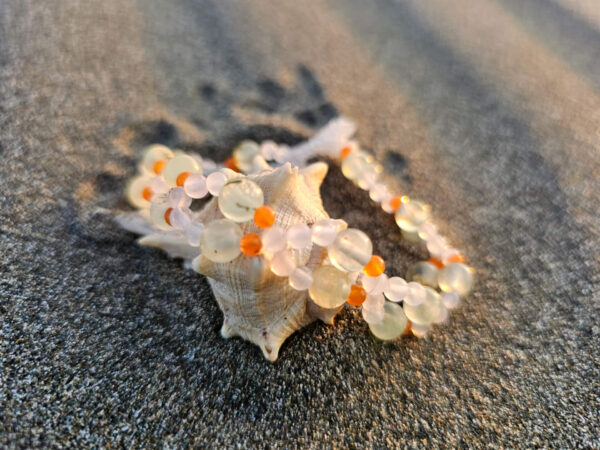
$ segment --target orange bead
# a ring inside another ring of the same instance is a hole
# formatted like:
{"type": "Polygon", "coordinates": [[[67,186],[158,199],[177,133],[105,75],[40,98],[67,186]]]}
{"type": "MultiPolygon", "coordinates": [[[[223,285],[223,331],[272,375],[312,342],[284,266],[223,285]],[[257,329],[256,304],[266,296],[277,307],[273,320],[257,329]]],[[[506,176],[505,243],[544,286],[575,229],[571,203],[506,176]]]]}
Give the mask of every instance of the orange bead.
{"type": "Polygon", "coordinates": [[[154,193],[151,187],[147,186],[142,191],[142,196],[146,201],[150,202],[154,193]]]}
{"type": "Polygon", "coordinates": [[[260,228],[269,228],[274,224],[276,215],[275,211],[270,207],[265,205],[260,207],[255,210],[254,217],[254,221],[256,225],[260,228]]]}
{"type": "Polygon", "coordinates": [[[352,148],[348,147],[344,147],[340,152],[340,159],[342,160],[346,158],[352,151],[352,148]]]}
{"type": "Polygon", "coordinates": [[[448,258],[448,262],[455,263],[462,263],[466,262],[466,257],[460,254],[456,254],[454,255],[453,255],[448,258]]]}
{"type": "Polygon", "coordinates": [[[366,300],[367,294],[363,287],[356,284],[353,284],[351,287],[350,293],[347,299],[348,303],[354,306],[359,306],[366,300]]]}
{"type": "Polygon", "coordinates": [[[429,258],[428,262],[432,264],[438,268],[438,269],[442,269],[444,266],[443,262],[438,258],[432,257],[433,258],[429,258]]]}
{"type": "Polygon", "coordinates": [[[236,165],[233,157],[230,157],[226,159],[224,163],[225,167],[237,172],[240,172],[239,168],[236,165]]]}
{"type": "Polygon", "coordinates": [[[182,172],[177,176],[176,181],[176,185],[179,187],[183,187],[186,179],[187,179],[190,174],[190,172],[182,172]]]}
{"type": "Polygon", "coordinates": [[[156,161],[153,167],[154,172],[158,175],[159,174],[163,171],[167,163],[163,160],[158,160],[160,161],[156,161]]]}
{"type": "Polygon", "coordinates": [[[402,205],[403,201],[401,196],[394,196],[390,201],[390,205],[393,209],[395,211],[402,205]]]}
{"type": "Polygon", "coordinates": [[[384,272],[385,268],[385,261],[381,257],[377,255],[373,255],[367,265],[365,265],[363,270],[365,274],[371,277],[376,277],[380,275],[384,272]]]}
{"type": "Polygon", "coordinates": [[[407,321],[407,325],[402,335],[408,335],[412,334],[412,323],[411,321],[407,321]]]}
{"type": "Polygon", "coordinates": [[[256,234],[250,233],[243,236],[240,242],[240,248],[242,252],[246,255],[251,256],[256,256],[260,253],[262,246],[261,237],[256,234]]]}
{"type": "Polygon", "coordinates": [[[164,216],[165,221],[169,226],[173,226],[171,224],[170,217],[171,213],[173,209],[174,208],[169,208],[165,211],[164,216]]]}

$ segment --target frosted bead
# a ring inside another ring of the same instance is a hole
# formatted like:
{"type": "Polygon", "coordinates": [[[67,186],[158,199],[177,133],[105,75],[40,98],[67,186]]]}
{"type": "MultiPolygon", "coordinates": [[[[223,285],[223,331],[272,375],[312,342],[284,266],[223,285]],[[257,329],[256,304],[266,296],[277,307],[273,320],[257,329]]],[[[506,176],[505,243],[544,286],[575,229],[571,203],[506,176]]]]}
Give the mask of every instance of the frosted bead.
{"type": "Polygon", "coordinates": [[[382,294],[388,287],[388,278],[386,274],[382,274],[376,277],[372,277],[365,275],[362,279],[362,283],[364,288],[369,294],[374,295],[382,294]]]}
{"type": "Polygon", "coordinates": [[[445,266],[438,274],[438,282],[441,290],[447,292],[453,291],[462,296],[466,296],[471,290],[473,283],[473,272],[469,267],[461,263],[452,263],[445,266]]]}
{"type": "Polygon", "coordinates": [[[196,160],[188,155],[183,154],[174,157],[168,161],[162,174],[166,182],[169,186],[177,186],[177,179],[179,175],[185,172],[194,173],[201,173],[202,169],[196,160]]]}
{"type": "Polygon", "coordinates": [[[355,150],[343,159],[341,166],[342,172],[345,177],[357,183],[361,177],[368,171],[368,168],[374,165],[374,159],[371,155],[359,150],[355,150]]]}
{"type": "Polygon", "coordinates": [[[441,293],[441,297],[442,301],[447,309],[451,309],[455,308],[460,304],[461,300],[460,296],[455,292],[451,291],[453,292],[443,292],[441,293]]]}
{"type": "Polygon", "coordinates": [[[138,208],[149,208],[151,204],[150,201],[155,191],[151,187],[152,177],[144,175],[132,179],[127,186],[126,193],[127,198],[131,205],[138,208]]]}
{"type": "Polygon", "coordinates": [[[313,282],[313,276],[311,271],[305,265],[300,267],[296,267],[292,272],[289,277],[289,282],[290,286],[297,290],[305,290],[309,288],[313,282]]]}
{"type": "Polygon", "coordinates": [[[217,198],[222,188],[228,180],[227,175],[220,171],[214,172],[208,175],[206,182],[209,193],[217,198]]]}
{"type": "Polygon", "coordinates": [[[378,295],[373,295],[369,294],[366,298],[362,305],[362,313],[363,317],[367,323],[375,323],[379,322],[383,319],[384,313],[384,306],[386,302],[384,296],[380,294],[378,295]]]}
{"type": "Polygon", "coordinates": [[[296,267],[296,263],[292,254],[289,251],[285,250],[274,255],[270,262],[271,271],[275,274],[279,276],[289,276],[293,272],[296,267]]]}
{"type": "Polygon", "coordinates": [[[386,302],[383,308],[383,316],[381,321],[374,323],[369,323],[370,330],[375,337],[382,340],[390,340],[400,337],[406,328],[408,323],[408,320],[401,306],[394,303],[386,302]]]}
{"type": "Polygon", "coordinates": [[[264,195],[262,189],[254,182],[247,178],[235,178],[227,182],[222,188],[218,198],[218,205],[220,210],[224,216],[236,222],[245,222],[253,219],[254,211],[264,203],[264,195]]]}
{"type": "Polygon", "coordinates": [[[347,274],[339,270],[332,266],[321,266],[313,272],[313,282],[309,289],[309,294],[312,300],[319,306],[326,308],[335,308],[344,304],[349,295],[351,286],[347,278],[347,274]]]}
{"type": "Polygon", "coordinates": [[[430,212],[430,207],[417,200],[411,200],[405,203],[403,202],[396,212],[395,217],[398,226],[403,230],[409,232],[416,232],[421,224],[428,219],[430,212]]]}
{"type": "Polygon", "coordinates": [[[438,235],[438,231],[435,225],[430,222],[426,221],[425,220],[418,228],[418,233],[420,238],[427,241],[428,240],[432,238],[430,237],[436,236],[438,235]]]}
{"type": "Polygon", "coordinates": [[[417,305],[410,305],[405,301],[403,304],[404,311],[409,320],[414,324],[429,325],[438,319],[444,307],[441,301],[439,294],[431,288],[425,288],[426,294],[424,301],[417,305]]]}
{"type": "Polygon", "coordinates": [[[413,281],[407,284],[408,291],[408,295],[404,299],[404,303],[409,305],[416,306],[422,303],[426,298],[426,288],[418,282],[413,281]]]}
{"type": "Polygon", "coordinates": [[[330,245],[335,239],[338,233],[338,229],[337,225],[334,220],[330,219],[323,219],[316,222],[312,227],[312,241],[316,244],[322,247],[326,247],[330,245]]]}
{"type": "Polygon", "coordinates": [[[235,223],[226,219],[219,219],[213,221],[206,225],[200,239],[200,245],[202,253],[205,257],[214,262],[221,263],[226,263],[236,258],[240,253],[240,241],[243,234],[241,228],[235,223]]]}
{"type": "Polygon", "coordinates": [[[298,223],[291,226],[287,231],[287,240],[291,248],[298,249],[302,249],[309,246],[311,243],[311,230],[306,224],[302,223],[298,223]]]}
{"type": "Polygon", "coordinates": [[[380,202],[389,197],[389,192],[386,186],[382,183],[375,183],[370,189],[369,194],[371,199],[376,202],[380,202]]]}
{"type": "Polygon", "coordinates": [[[446,248],[447,244],[446,240],[442,237],[438,235],[432,237],[427,241],[426,246],[429,252],[432,256],[439,257],[443,254],[446,248]]]}
{"type": "Polygon", "coordinates": [[[444,323],[448,320],[449,316],[449,312],[448,310],[442,302],[442,306],[439,317],[433,323],[440,324],[444,323]]]}
{"type": "Polygon", "coordinates": [[[245,140],[240,143],[233,151],[233,159],[235,164],[238,169],[245,173],[251,172],[253,168],[253,161],[255,157],[259,154],[260,147],[256,142],[249,140],[245,140]]]}
{"type": "Polygon", "coordinates": [[[260,145],[260,153],[265,160],[277,160],[281,153],[279,146],[275,142],[271,140],[266,140],[268,141],[263,141],[260,145]]]}
{"type": "Polygon", "coordinates": [[[399,302],[403,300],[407,296],[409,292],[409,288],[406,281],[399,277],[391,277],[388,281],[387,289],[384,292],[385,296],[390,300],[394,302],[399,302]]]}
{"type": "MultiPolygon", "coordinates": [[[[164,161],[165,163],[174,156],[173,152],[167,147],[163,145],[158,144],[154,144],[146,148],[141,164],[142,164],[143,168],[149,172],[155,173],[155,166],[158,161],[164,161]]],[[[161,169],[157,172],[160,173],[161,169]]]]}
{"type": "Polygon", "coordinates": [[[192,198],[197,199],[202,198],[206,196],[208,192],[206,176],[205,178],[203,174],[195,173],[189,175],[186,179],[183,187],[187,195],[192,198]]]}
{"type": "Polygon", "coordinates": [[[372,255],[372,243],[369,237],[362,231],[355,229],[348,229],[340,232],[332,244],[328,248],[328,255],[333,265],[339,269],[349,272],[361,270],[369,261],[372,255]]]}
{"type": "Polygon", "coordinates": [[[284,230],[276,225],[269,228],[263,232],[261,237],[262,239],[263,251],[273,254],[278,252],[286,248],[286,234],[284,230]]]}
{"type": "Polygon", "coordinates": [[[436,288],[438,287],[438,270],[436,266],[429,262],[423,262],[419,262],[412,265],[409,268],[406,275],[406,280],[419,282],[420,284],[436,288]]]}
{"type": "Polygon", "coordinates": [[[185,229],[186,238],[188,242],[188,244],[194,247],[199,247],[200,243],[200,238],[204,228],[203,224],[196,222],[191,222],[185,229]]]}
{"type": "Polygon", "coordinates": [[[170,189],[168,193],[168,202],[171,207],[176,208],[186,208],[191,205],[192,199],[186,195],[184,189],[180,187],[176,187],[170,189]]]}
{"type": "Polygon", "coordinates": [[[183,230],[188,227],[192,220],[191,217],[191,211],[187,208],[174,208],[170,214],[170,221],[172,227],[179,230],[183,230]]]}
{"type": "Polygon", "coordinates": [[[169,230],[173,228],[166,222],[165,218],[165,214],[167,210],[171,207],[168,202],[167,196],[163,194],[163,195],[158,198],[155,198],[152,203],[150,209],[150,219],[154,226],[161,230],[169,230]]]}
{"type": "Polygon", "coordinates": [[[424,325],[413,323],[411,325],[411,330],[414,336],[421,338],[426,336],[426,335],[431,329],[431,325],[424,325]]]}

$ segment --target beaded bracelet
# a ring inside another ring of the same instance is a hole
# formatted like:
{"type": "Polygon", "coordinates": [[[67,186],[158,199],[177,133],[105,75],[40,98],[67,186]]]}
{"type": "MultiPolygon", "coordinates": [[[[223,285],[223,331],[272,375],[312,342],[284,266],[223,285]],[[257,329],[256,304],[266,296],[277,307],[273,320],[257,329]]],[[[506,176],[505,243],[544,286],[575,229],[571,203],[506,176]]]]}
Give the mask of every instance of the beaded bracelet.
{"type": "Polygon", "coordinates": [[[270,141],[263,142],[243,141],[224,165],[160,145],[151,145],[145,152],[139,166],[139,174],[129,182],[126,193],[129,202],[138,209],[137,218],[122,216],[120,222],[125,228],[145,235],[139,243],[164,248],[172,255],[185,258],[193,269],[207,276],[224,315],[223,337],[241,336],[259,345],[268,359],[275,360],[282,342],[293,332],[315,318],[329,321],[346,303],[359,308],[373,335],[382,340],[392,340],[410,332],[423,337],[433,324],[442,323],[472,287],[474,270],[465,264],[465,258],[443,238],[430,220],[430,206],[402,195],[393,195],[379,179],[383,168],[351,138],[355,131],[355,125],[344,117],[331,122],[311,139],[293,148],[270,141]],[[328,168],[325,163],[306,164],[307,160],[317,156],[340,160],[343,175],[369,193],[371,199],[379,203],[385,212],[393,214],[404,237],[413,242],[424,241],[431,258],[410,267],[405,279],[385,275],[385,261],[373,252],[372,242],[364,232],[347,226],[343,220],[329,218],[322,207],[319,188],[328,168]],[[209,194],[215,198],[200,212],[191,211],[192,199],[202,199],[209,194]]]}

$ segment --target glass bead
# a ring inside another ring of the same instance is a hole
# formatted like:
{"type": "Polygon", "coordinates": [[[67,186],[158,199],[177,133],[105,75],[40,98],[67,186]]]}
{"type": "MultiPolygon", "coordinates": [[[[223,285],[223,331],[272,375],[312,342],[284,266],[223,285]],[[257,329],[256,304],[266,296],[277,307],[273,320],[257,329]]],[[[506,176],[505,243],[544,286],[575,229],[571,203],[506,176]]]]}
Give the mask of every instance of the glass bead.
{"type": "Polygon", "coordinates": [[[347,229],[340,232],[332,244],[328,248],[328,255],[333,265],[339,269],[349,272],[358,271],[362,269],[369,261],[372,255],[372,243],[369,237],[363,232],[357,229],[347,229]]]}
{"type": "Polygon", "coordinates": [[[196,222],[191,222],[185,229],[186,238],[189,245],[195,247],[199,247],[201,235],[204,229],[204,225],[200,223],[196,222]]]}
{"type": "Polygon", "coordinates": [[[406,281],[399,277],[391,277],[388,281],[388,285],[386,290],[384,290],[385,296],[390,300],[394,302],[399,302],[403,300],[409,293],[409,289],[406,281]]]}
{"type": "Polygon", "coordinates": [[[220,210],[224,216],[236,222],[244,222],[252,220],[256,209],[264,204],[264,195],[262,189],[254,182],[247,178],[235,178],[228,181],[221,190],[218,199],[218,205],[220,210]]]}
{"type": "Polygon", "coordinates": [[[167,161],[171,159],[174,155],[172,151],[167,147],[163,145],[158,144],[154,144],[148,147],[147,147],[144,153],[141,164],[146,171],[151,172],[156,174],[160,174],[164,168],[167,161]],[[156,164],[161,161],[164,164],[156,164]]]}
{"type": "Polygon", "coordinates": [[[421,325],[428,325],[436,321],[440,316],[444,307],[438,293],[430,288],[425,288],[426,294],[424,301],[417,305],[411,305],[405,302],[403,304],[404,311],[409,320],[414,324],[421,325]]]}
{"type": "Polygon", "coordinates": [[[375,337],[382,340],[390,340],[395,339],[402,335],[405,330],[406,330],[408,322],[407,318],[402,308],[397,304],[385,301],[383,317],[381,321],[374,323],[369,323],[370,330],[375,337]]]}
{"type": "Polygon", "coordinates": [[[448,319],[449,317],[449,312],[448,310],[442,302],[442,306],[441,311],[439,316],[434,322],[434,323],[439,324],[445,323],[448,319]]]}
{"type": "Polygon", "coordinates": [[[347,300],[348,303],[354,306],[360,306],[366,300],[367,294],[365,290],[362,286],[356,284],[352,284],[351,287],[350,293],[347,300]]]}
{"type": "Polygon", "coordinates": [[[461,300],[460,296],[456,293],[456,292],[453,291],[449,292],[443,292],[441,293],[441,297],[442,301],[447,309],[451,309],[455,308],[460,304],[461,300]]]}
{"type": "Polygon", "coordinates": [[[364,175],[376,171],[376,164],[372,156],[360,150],[355,150],[344,158],[341,165],[342,172],[347,179],[358,183],[360,179],[364,177],[364,175]]]}
{"type": "Polygon", "coordinates": [[[170,223],[172,227],[179,230],[183,230],[188,227],[192,220],[191,215],[191,211],[187,208],[173,208],[170,214],[170,223]]]}
{"type": "Polygon", "coordinates": [[[259,255],[262,247],[261,239],[258,235],[253,233],[249,233],[244,235],[240,241],[240,248],[243,253],[248,256],[255,256],[259,255]]]}
{"type": "Polygon", "coordinates": [[[413,335],[419,338],[421,338],[425,337],[427,333],[431,330],[431,325],[423,325],[414,323],[412,324],[411,325],[411,331],[413,335]]]}
{"type": "Polygon", "coordinates": [[[206,225],[200,239],[200,246],[203,255],[210,260],[217,263],[226,263],[236,258],[241,253],[240,242],[243,234],[241,229],[237,224],[230,220],[224,219],[219,219],[211,222],[206,225]]]}
{"type": "Polygon", "coordinates": [[[276,275],[284,277],[284,276],[288,276],[293,272],[296,267],[296,263],[294,258],[290,251],[284,250],[274,255],[270,262],[271,271],[276,275]]]}
{"type": "Polygon", "coordinates": [[[178,185],[177,181],[179,176],[183,173],[201,173],[202,169],[196,160],[188,155],[183,154],[174,157],[168,161],[162,173],[165,180],[168,185],[173,187],[178,185]]]}
{"type": "Polygon", "coordinates": [[[304,266],[296,267],[289,276],[289,282],[290,286],[297,290],[302,291],[308,289],[312,285],[313,281],[313,276],[311,270],[304,266]]]}
{"type": "Polygon", "coordinates": [[[264,251],[269,253],[274,254],[286,248],[286,233],[281,227],[277,226],[273,226],[263,232],[262,236],[262,240],[263,246],[264,251]]]}
{"type": "Polygon", "coordinates": [[[379,294],[383,293],[387,288],[388,284],[388,278],[386,274],[382,274],[376,277],[365,276],[362,278],[362,282],[365,289],[368,293],[372,295],[379,294]]]}
{"type": "Polygon", "coordinates": [[[412,281],[407,284],[408,291],[408,295],[404,299],[404,303],[409,305],[416,306],[420,304],[425,300],[426,296],[426,288],[418,282],[412,281]]]}
{"type": "Polygon", "coordinates": [[[365,274],[371,277],[376,277],[380,275],[384,272],[385,268],[385,261],[381,257],[377,255],[373,255],[370,260],[365,266],[363,270],[365,274]]]}
{"type": "Polygon", "coordinates": [[[374,295],[368,294],[365,301],[362,305],[362,314],[364,319],[369,323],[375,323],[379,322],[383,319],[384,313],[384,306],[386,302],[384,296],[380,294],[378,295],[374,295]]]}
{"type": "Polygon", "coordinates": [[[470,292],[473,284],[473,271],[467,265],[460,263],[452,263],[447,265],[438,273],[438,280],[439,286],[442,291],[449,292],[453,291],[464,297],[470,292]]]}
{"type": "Polygon", "coordinates": [[[369,189],[369,195],[372,200],[376,202],[381,202],[389,196],[389,192],[385,184],[381,183],[376,183],[369,189]]]}
{"type": "Polygon", "coordinates": [[[438,283],[438,269],[433,263],[421,261],[410,266],[407,272],[406,276],[406,280],[411,281],[415,281],[423,285],[429,286],[437,289],[438,283]]]}
{"type": "Polygon", "coordinates": [[[438,235],[430,238],[427,242],[426,246],[428,250],[431,255],[437,257],[441,257],[445,251],[447,247],[447,241],[443,237],[438,235]]]}
{"type": "Polygon", "coordinates": [[[132,179],[127,186],[126,193],[127,198],[131,205],[138,208],[149,208],[151,199],[153,195],[153,191],[150,186],[152,181],[152,177],[144,175],[140,175],[132,179]]]}
{"type": "Polygon", "coordinates": [[[323,219],[316,222],[312,227],[312,241],[317,245],[322,247],[326,247],[330,245],[335,239],[338,233],[338,229],[337,225],[334,220],[330,219],[323,219]]]}
{"type": "Polygon", "coordinates": [[[244,173],[248,173],[252,171],[253,167],[253,161],[255,157],[259,154],[260,149],[259,145],[255,142],[250,140],[245,140],[240,143],[233,151],[233,160],[236,167],[244,173]]]}
{"type": "Polygon", "coordinates": [[[306,224],[302,223],[298,223],[293,225],[288,229],[286,234],[288,242],[291,248],[298,249],[302,249],[308,247],[311,243],[311,230],[306,224]]]}
{"type": "Polygon", "coordinates": [[[180,187],[176,187],[170,189],[167,196],[169,205],[174,208],[186,208],[191,205],[192,199],[186,195],[184,189],[180,187]]]}
{"type": "Polygon", "coordinates": [[[185,181],[183,187],[187,195],[193,199],[197,199],[202,198],[206,196],[208,192],[206,176],[198,173],[193,173],[188,176],[185,181]]]}
{"type": "Polygon", "coordinates": [[[309,289],[309,294],[312,300],[319,306],[329,309],[339,307],[345,303],[350,293],[350,284],[347,277],[347,274],[339,270],[332,266],[322,265],[313,272],[313,282],[309,289]]]}
{"type": "Polygon", "coordinates": [[[411,200],[405,203],[402,203],[396,212],[395,217],[397,224],[403,231],[412,232],[417,232],[420,225],[428,219],[430,212],[430,207],[417,200],[411,200]]]}
{"type": "Polygon", "coordinates": [[[216,197],[218,197],[221,190],[225,184],[229,180],[226,174],[220,171],[210,173],[207,177],[206,184],[207,182],[207,188],[210,194],[216,197]]]}
{"type": "Polygon", "coordinates": [[[279,157],[281,152],[278,145],[272,140],[263,141],[260,145],[260,153],[266,161],[272,161],[274,160],[277,161],[279,157]]]}
{"type": "Polygon", "coordinates": [[[254,221],[257,226],[264,229],[269,228],[273,225],[275,221],[276,215],[275,211],[269,206],[264,205],[256,209],[254,215],[254,221]]]}

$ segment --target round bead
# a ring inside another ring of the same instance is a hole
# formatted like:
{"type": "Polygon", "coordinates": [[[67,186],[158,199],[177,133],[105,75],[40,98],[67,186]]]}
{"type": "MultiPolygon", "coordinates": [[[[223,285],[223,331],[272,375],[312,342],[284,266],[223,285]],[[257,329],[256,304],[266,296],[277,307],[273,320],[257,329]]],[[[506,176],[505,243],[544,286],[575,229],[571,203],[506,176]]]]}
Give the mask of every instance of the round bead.
{"type": "Polygon", "coordinates": [[[362,306],[362,314],[364,319],[369,323],[375,323],[379,322],[383,319],[384,313],[384,306],[386,302],[383,295],[373,295],[369,294],[366,299],[362,306]]]}
{"type": "Polygon", "coordinates": [[[152,198],[153,192],[150,186],[153,178],[142,174],[132,179],[127,186],[126,193],[127,198],[131,205],[138,208],[146,208],[150,207],[150,202],[152,198]]]}
{"type": "Polygon", "coordinates": [[[188,176],[185,181],[183,185],[186,194],[190,197],[196,199],[202,198],[206,196],[208,192],[206,176],[205,178],[204,175],[197,173],[193,173],[188,176]]]}
{"type": "Polygon", "coordinates": [[[288,242],[291,248],[298,249],[302,249],[309,246],[311,243],[311,230],[306,224],[302,223],[298,223],[293,225],[288,229],[286,234],[288,242]]]}
{"type": "Polygon", "coordinates": [[[390,300],[394,302],[399,302],[403,300],[409,293],[409,289],[407,284],[405,280],[399,277],[391,277],[388,281],[388,286],[384,293],[386,297],[390,300]]]}
{"type": "Polygon", "coordinates": [[[462,296],[466,296],[471,290],[473,283],[473,272],[469,267],[461,263],[452,263],[445,266],[438,274],[438,280],[439,286],[442,291],[449,292],[453,291],[462,296]]]}
{"type": "Polygon", "coordinates": [[[184,189],[180,187],[176,187],[170,189],[167,194],[168,202],[171,207],[178,208],[186,208],[191,205],[192,199],[186,195],[184,189]]]}
{"type": "Polygon", "coordinates": [[[400,337],[407,327],[408,321],[402,307],[394,303],[386,302],[384,306],[384,312],[382,320],[376,323],[369,323],[369,327],[373,335],[379,339],[384,340],[391,340],[400,337]]]}
{"type": "Polygon", "coordinates": [[[373,255],[369,261],[365,266],[363,270],[365,274],[371,277],[376,277],[380,275],[384,272],[385,268],[385,261],[381,257],[377,255],[373,255]]]}
{"type": "Polygon", "coordinates": [[[345,159],[348,155],[349,156],[352,151],[352,148],[348,146],[341,149],[339,156],[341,160],[345,159]]]}
{"type": "Polygon", "coordinates": [[[158,144],[154,144],[146,148],[146,149],[141,163],[145,170],[159,175],[164,169],[166,162],[174,156],[172,151],[166,146],[158,144]]]}
{"type": "Polygon", "coordinates": [[[313,276],[311,271],[305,265],[300,267],[296,267],[289,276],[289,282],[290,286],[297,290],[302,291],[308,289],[312,285],[313,281],[313,276]]]}
{"type": "Polygon", "coordinates": [[[223,172],[219,171],[218,172],[214,172],[208,175],[206,182],[207,182],[207,188],[210,194],[216,197],[218,197],[221,190],[229,178],[223,172]]]}
{"type": "Polygon", "coordinates": [[[170,206],[165,195],[163,195],[153,201],[150,208],[150,219],[154,226],[161,230],[169,230],[173,227],[165,220],[165,215],[170,206]]]}
{"type": "Polygon", "coordinates": [[[255,256],[259,255],[262,247],[261,239],[259,235],[252,233],[244,235],[240,241],[240,248],[242,252],[246,255],[251,256],[255,256]]]}
{"type": "Polygon", "coordinates": [[[438,257],[442,256],[445,251],[447,247],[447,242],[444,237],[437,235],[439,236],[432,237],[427,241],[426,246],[429,252],[433,256],[438,257]]]}
{"type": "Polygon", "coordinates": [[[185,232],[188,244],[194,247],[198,247],[200,244],[200,239],[204,228],[203,224],[196,222],[192,222],[185,228],[185,232]]]}
{"type": "Polygon", "coordinates": [[[386,274],[381,274],[380,276],[376,277],[365,276],[362,278],[362,282],[365,289],[369,294],[374,295],[383,293],[387,289],[388,285],[388,278],[386,274]]]}
{"type": "Polygon", "coordinates": [[[405,313],[409,320],[415,324],[422,325],[427,325],[436,321],[440,316],[444,307],[438,293],[430,288],[425,288],[426,294],[424,301],[417,305],[411,305],[404,302],[403,307],[405,313]]]}
{"type": "Polygon", "coordinates": [[[213,221],[206,225],[200,239],[200,245],[202,253],[205,257],[214,262],[221,263],[226,263],[236,258],[241,253],[240,242],[243,234],[241,228],[235,223],[226,219],[219,219],[213,221]]]}
{"type": "Polygon", "coordinates": [[[340,232],[332,244],[328,248],[328,255],[333,265],[339,269],[349,272],[358,271],[362,269],[369,261],[372,255],[372,244],[370,238],[362,231],[355,229],[347,229],[340,232]]]}
{"type": "Polygon", "coordinates": [[[279,276],[289,276],[293,272],[296,267],[296,263],[292,255],[289,251],[285,250],[274,255],[270,262],[271,271],[275,274],[279,276]]]}
{"type": "Polygon", "coordinates": [[[382,183],[376,183],[369,189],[369,195],[372,200],[376,202],[381,202],[389,196],[389,192],[386,186],[382,183]]]}
{"type": "Polygon", "coordinates": [[[398,226],[403,230],[409,232],[416,232],[421,224],[428,219],[430,212],[430,207],[419,201],[412,200],[405,203],[402,203],[396,212],[395,217],[398,226]]]}
{"type": "Polygon", "coordinates": [[[391,198],[389,203],[391,208],[394,212],[398,210],[402,204],[408,202],[409,198],[405,196],[395,196],[391,198]]]}
{"type": "Polygon", "coordinates": [[[279,147],[275,142],[271,140],[266,140],[268,141],[263,141],[260,145],[260,153],[266,161],[273,160],[278,161],[282,153],[279,147]]]}
{"type": "Polygon", "coordinates": [[[183,230],[187,228],[192,221],[191,214],[190,210],[186,208],[171,208],[172,210],[169,216],[169,222],[172,227],[179,230],[183,230]]]}
{"type": "Polygon", "coordinates": [[[425,299],[427,294],[426,289],[423,285],[417,282],[412,281],[407,284],[408,291],[408,295],[404,299],[404,304],[408,304],[414,306],[421,304],[425,299]]]}
{"type": "Polygon", "coordinates": [[[441,295],[442,302],[443,302],[446,308],[451,309],[455,308],[459,305],[461,300],[459,295],[455,292],[451,291],[453,292],[442,292],[441,295]]]}
{"type": "Polygon", "coordinates": [[[338,233],[338,228],[334,220],[330,219],[323,219],[316,222],[312,227],[312,241],[317,245],[322,247],[326,247],[330,245],[335,239],[338,233]]]}
{"type": "Polygon", "coordinates": [[[431,327],[431,325],[424,325],[413,323],[415,324],[411,324],[411,331],[413,335],[419,338],[425,337],[426,334],[430,331],[431,327]]]}
{"type": "Polygon", "coordinates": [[[255,211],[254,216],[254,221],[257,226],[264,229],[269,228],[273,225],[275,221],[276,215],[275,211],[269,206],[265,206],[258,207],[255,211]]]}
{"type": "Polygon", "coordinates": [[[281,251],[286,248],[286,233],[280,226],[274,226],[263,232],[262,237],[263,249],[267,252],[273,254],[281,251]]]}
{"type": "Polygon", "coordinates": [[[218,205],[220,210],[224,216],[236,222],[245,222],[252,219],[257,208],[263,205],[264,199],[264,195],[262,189],[254,182],[246,178],[236,178],[228,181],[221,190],[218,199],[218,205]]]}
{"type": "Polygon", "coordinates": [[[406,280],[411,281],[415,281],[423,285],[429,286],[437,289],[438,283],[438,268],[430,262],[419,262],[410,266],[407,272],[406,276],[406,280]]]}
{"type": "Polygon", "coordinates": [[[332,266],[321,266],[313,272],[313,282],[309,289],[309,294],[312,300],[319,306],[326,308],[335,308],[344,304],[349,296],[350,290],[350,284],[347,277],[347,274],[339,270],[332,266]]]}
{"type": "Polygon", "coordinates": [[[170,186],[177,186],[178,177],[183,173],[187,172],[192,173],[202,173],[202,168],[195,159],[190,156],[183,154],[171,158],[167,163],[162,173],[166,182],[170,186]]]}
{"type": "Polygon", "coordinates": [[[353,284],[351,287],[349,297],[348,295],[347,302],[354,306],[360,306],[366,300],[367,294],[363,287],[356,284],[353,284]]]}
{"type": "Polygon", "coordinates": [[[253,161],[255,157],[259,154],[260,149],[259,145],[255,142],[250,140],[245,140],[240,143],[233,151],[233,160],[236,167],[243,172],[248,173],[252,171],[253,167],[253,161]]]}

